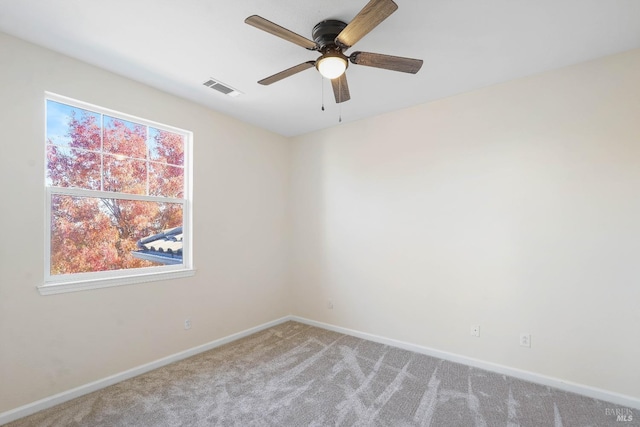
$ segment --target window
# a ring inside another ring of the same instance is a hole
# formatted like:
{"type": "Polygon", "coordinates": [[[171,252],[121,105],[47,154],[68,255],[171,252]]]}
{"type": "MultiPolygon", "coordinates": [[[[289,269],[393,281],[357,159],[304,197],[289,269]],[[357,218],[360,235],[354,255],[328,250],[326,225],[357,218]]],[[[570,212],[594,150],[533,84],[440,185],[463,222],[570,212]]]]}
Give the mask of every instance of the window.
{"type": "Polygon", "coordinates": [[[108,110],[48,93],[46,99],[45,177],[46,195],[46,226],[45,283],[38,288],[43,294],[64,292],[192,275],[190,235],[190,164],[189,159],[191,136],[189,132],[108,110]]]}

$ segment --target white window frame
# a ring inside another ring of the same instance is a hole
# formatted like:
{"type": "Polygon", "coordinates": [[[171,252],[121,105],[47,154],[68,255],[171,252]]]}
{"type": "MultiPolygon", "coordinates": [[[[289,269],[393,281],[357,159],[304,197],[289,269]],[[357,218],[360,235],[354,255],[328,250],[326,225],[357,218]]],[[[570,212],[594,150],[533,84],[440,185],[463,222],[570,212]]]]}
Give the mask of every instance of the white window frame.
{"type": "Polygon", "coordinates": [[[193,276],[195,272],[192,260],[192,176],[192,155],[193,133],[185,130],[144,119],[49,92],[45,92],[44,101],[45,120],[43,144],[45,159],[44,169],[45,201],[45,270],[44,284],[37,286],[39,294],[46,295],[147,282],[193,276]],[[46,182],[47,170],[46,154],[47,128],[47,104],[48,100],[87,110],[112,117],[170,132],[184,135],[185,143],[183,167],[184,171],[184,198],[173,198],[73,188],[48,186],[46,182]],[[183,212],[183,235],[182,264],[82,273],[51,275],[51,198],[57,194],[71,196],[133,200],[182,204],[183,212]]]}

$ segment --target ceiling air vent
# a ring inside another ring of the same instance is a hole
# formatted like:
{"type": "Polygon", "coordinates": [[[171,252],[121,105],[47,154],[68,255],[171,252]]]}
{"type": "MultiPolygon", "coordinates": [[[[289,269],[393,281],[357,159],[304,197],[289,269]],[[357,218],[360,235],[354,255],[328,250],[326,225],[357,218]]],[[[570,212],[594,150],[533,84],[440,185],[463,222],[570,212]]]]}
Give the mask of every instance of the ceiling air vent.
{"type": "Polygon", "coordinates": [[[227,85],[213,79],[209,79],[202,84],[209,88],[230,96],[234,97],[238,96],[243,93],[227,85]]]}

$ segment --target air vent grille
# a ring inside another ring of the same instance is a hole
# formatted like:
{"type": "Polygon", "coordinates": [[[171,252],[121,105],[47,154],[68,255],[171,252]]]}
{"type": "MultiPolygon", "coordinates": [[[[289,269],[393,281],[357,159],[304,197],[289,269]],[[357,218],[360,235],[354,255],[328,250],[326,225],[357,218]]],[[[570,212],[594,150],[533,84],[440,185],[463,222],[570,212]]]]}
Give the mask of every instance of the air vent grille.
{"type": "Polygon", "coordinates": [[[218,83],[210,87],[222,93],[227,94],[228,94],[234,91],[233,89],[218,83]]]}
{"type": "Polygon", "coordinates": [[[226,95],[235,97],[242,94],[242,92],[216,80],[210,78],[202,84],[211,89],[213,89],[226,95]]]}

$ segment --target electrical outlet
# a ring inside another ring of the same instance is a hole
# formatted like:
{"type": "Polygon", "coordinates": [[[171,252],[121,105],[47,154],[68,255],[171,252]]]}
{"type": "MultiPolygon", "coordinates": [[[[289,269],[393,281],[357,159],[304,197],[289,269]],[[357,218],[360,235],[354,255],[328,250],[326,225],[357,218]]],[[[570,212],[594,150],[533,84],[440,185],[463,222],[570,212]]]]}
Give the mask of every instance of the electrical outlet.
{"type": "Polygon", "coordinates": [[[192,325],[191,324],[191,320],[189,319],[185,319],[184,324],[184,329],[186,330],[190,329],[192,325]]]}
{"type": "Polygon", "coordinates": [[[480,337],[480,326],[478,325],[472,325],[471,328],[471,336],[480,337]]]}
{"type": "Polygon", "coordinates": [[[531,338],[530,334],[521,334],[520,337],[520,346],[527,347],[531,348],[531,338]]]}
{"type": "Polygon", "coordinates": [[[334,305],[332,300],[328,300],[327,303],[327,309],[334,309],[334,305]]]}

